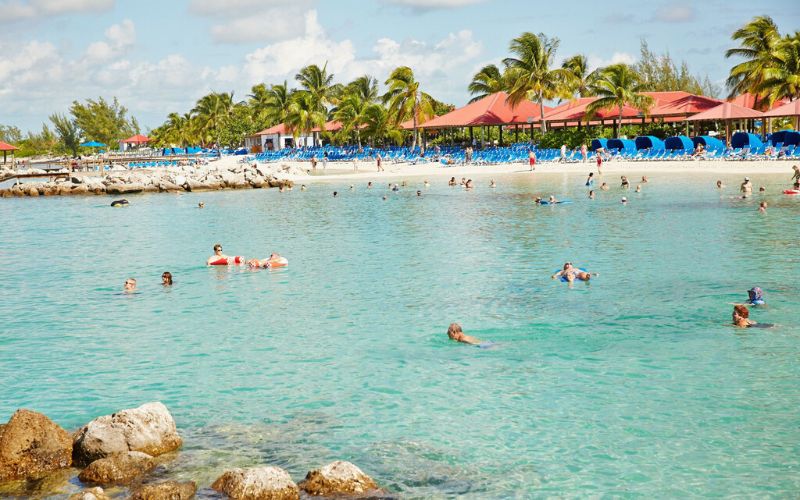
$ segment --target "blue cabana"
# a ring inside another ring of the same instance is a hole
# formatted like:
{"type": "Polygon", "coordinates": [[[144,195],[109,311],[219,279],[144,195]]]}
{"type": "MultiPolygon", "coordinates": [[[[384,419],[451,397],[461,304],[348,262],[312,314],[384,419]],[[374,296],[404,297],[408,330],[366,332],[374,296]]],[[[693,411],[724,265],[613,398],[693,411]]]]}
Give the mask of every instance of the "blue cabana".
{"type": "Polygon", "coordinates": [[[725,145],[723,141],[714,137],[708,136],[698,136],[691,139],[695,147],[699,144],[703,144],[707,151],[721,150],[725,150],[725,145]]]}
{"type": "Polygon", "coordinates": [[[737,132],[732,136],[731,141],[731,147],[735,149],[745,147],[758,147],[763,144],[759,136],[755,134],[751,133],[741,132],[737,132]]]}
{"type": "Polygon", "coordinates": [[[653,151],[663,151],[665,147],[664,142],[658,138],[653,136],[640,136],[635,138],[635,145],[637,150],[645,149],[649,149],[653,151]]]}
{"type": "Polygon", "coordinates": [[[689,137],[681,135],[682,136],[675,136],[667,138],[664,143],[665,149],[670,150],[693,150],[695,146],[691,139],[689,137]]]}
{"type": "Polygon", "coordinates": [[[800,145],[800,132],[792,130],[784,130],[777,132],[773,133],[770,137],[770,141],[773,146],[781,142],[784,146],[795,145],[800,145]]]}
{"type": "Polygon", "coordinates": [[[607,149],[607,144],[608,140],[603,138],[596,138],[598,139],[593,139],[591,142],[591,151],[595,151],[602,148],[603,149],[607,149]]]}
{"type": "Polygon", "coordinates": [[[636,145],[634,140],[614,138],[607,141],[607,148],[610,150],[620,150],[624,152],[631,153],[636,153],[636,145]]]}

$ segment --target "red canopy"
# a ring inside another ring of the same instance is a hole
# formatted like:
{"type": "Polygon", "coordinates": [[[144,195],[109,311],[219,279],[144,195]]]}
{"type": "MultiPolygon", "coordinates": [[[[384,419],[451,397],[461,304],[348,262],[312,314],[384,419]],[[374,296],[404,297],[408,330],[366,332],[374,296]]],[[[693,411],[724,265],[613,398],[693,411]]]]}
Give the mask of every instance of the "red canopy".
{"type": "MultiPolygon", "coordinates": [[[[744,93],[728,100],[737,105],[753,109],[763,109],[767,107],[768,102],[766,98],[762,98],[750,93],[744,93]]],[[[768,109],[774,109],[783,105],[789,101],[782,99],[772,104],[772,106],[768,109]]]]}
{"type": "Polygon", "coordinates": [[[782,106],[773,109],[764,113],[764,117],[775,117],[796,116],[800,116],[800,100],[796,100],[788,103],[782,106]]]}
{"type": "Polygon", "coordinates": [[[255,133],[253,136],[270,135],[276,135],[274,134],[283,135],[288,135],[288,131],[285,124],[280,124],[270,127],[255,133]]]}
{"type": "MultiPolygon", "coordinates": [[[[545,119],[550,122],[579,122],[585,119],[587,107],[597,99],[594,97],[584,97],[567,102],[553,109],[549,112],[545,114],[545,119]]],[[[607,120],[619,118],[619,110],[615,107],[598,110],[592,119],[599,120],[607,120]]],[[[642,112],[635,108],[630,106],[623,106],[622,118],[636,118],[642,116],[642,112]]]]}
{"type": "Polygon", "coordinates": [[[671,116],[688,116],[703,112],[718,106],[722,101],[717,99],[704,96],[699,96],[680,91],[682,92],[673,92],[645,93],[656,99],[656,105],[649,111],[648,116],[654,117],[671,116]],[[657,97],[656,94],[662,94],[657,97]]]}
{"type": "Polygon", "coordinates": [[[140,134],[137,134],[122,141],[120,142],[127,144],[141,144],[149,142],[150,140],[152,140],[147,137],[140,134]]]}
{"type": "Polygon", "coordinates": [[[17,150],[20,149],[10,144],[0,141],[0,151],[10,151],[17,150]]]}
{"type": "Polygon", "coordinates": [[[717,106],[706,111],[687,118],[688,121],[713,120],[748,119],[757,118],[761,118],[765,115],[758,111],[729,102],[725,102],[717,106]]]}
{"type": "MultiPolygon", "coordinates": [[[[507,102],[507,94],[503,92],[497,92],[465,106],[454,110],[448,113],[434,118],[418,126],[422,128],[446,128],[488,125],[492,126],[514,124],[524,124],[539,121],[540,114],[539,105],[526,100],[513,107],[507,102]]],[[[545,114],[550,108],[545,105],[545,114]]]]}

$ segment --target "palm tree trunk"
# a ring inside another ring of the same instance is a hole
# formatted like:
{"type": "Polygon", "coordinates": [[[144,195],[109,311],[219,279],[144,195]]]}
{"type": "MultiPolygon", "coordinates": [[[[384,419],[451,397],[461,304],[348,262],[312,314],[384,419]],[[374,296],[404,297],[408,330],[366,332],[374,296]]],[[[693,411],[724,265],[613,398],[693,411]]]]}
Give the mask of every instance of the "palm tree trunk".
{"type": "Polygon", "coordinates": [[[621,105],[619,106],[619,110],[618,119],[616,125],[617,130],[615,133],[616,137],[619,137],[619,133],[621,128],[621,122],[623,115],[623,106],[621,105]]]}
{"type": "Polygon", "coordinates": [[[542,100],[543,102],[541,95],[539,97],[540,114],[541,130],[543,134],[546,133],[547,129],[546,124],[544,117],[544,106],[542,100]]]}
{"type": "Polygon", "coordinates": [[[415,149],[417,141],[417,106],[415,105],[413,110],[412,111],[413,129],[412,148],[411,146],[412,151],[415,149]]]}
{"type": "Polygon", "coordinates": [[[361,144],[360,136],[360,132],[358,128],[356,128],[356,136],[357,140],[358,148],[360,151],[362,149],[361,144]]]}

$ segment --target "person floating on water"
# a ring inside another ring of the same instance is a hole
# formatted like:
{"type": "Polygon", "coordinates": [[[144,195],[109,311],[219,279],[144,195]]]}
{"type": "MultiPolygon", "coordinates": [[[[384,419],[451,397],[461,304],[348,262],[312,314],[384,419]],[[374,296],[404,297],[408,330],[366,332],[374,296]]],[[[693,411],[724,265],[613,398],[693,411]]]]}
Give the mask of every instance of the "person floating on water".
{"type": "Polygon", "coordinates": [[[450,339],[463,343],[474,345],[478,345],[482,343],[479,339],[465,334],[462,329],[461,325],[457,323],[451,323],[448,328],[447,334],[450,339]]]}
{"type": "Polygon", "coordinates": [[[753,287],[747,291],[748,293],[748,303],[753,306],[766,305],[766,303],[764,298],[764,294],[763,290],[759,287],[753,287]]]}
{"type": "Polygon", "coordinates": [[[288,261],[278,253],[273,252],[267,259],[251,259],[247,261],[247,265],[251,268],[269,268],[284,267],[288,265],[288,261]]]}
{"type": "Polygon", "coordinates": [[[240,264],[244,263],[244,257],[236,256],[230,257],[222,253],[222,245],[218,243],[214,245],[213,250],[215,254],[207,259],[207,265],[223,265],[240,264]]]}
{"type": "Polygon", "coordinates": [[[111,202],[111,207],[124,207],[129,205],[129,201],[126,199],[119,199],[121,200],[116,200],[111,202]]]}
{"type": "Polygon", "coordinates": [[[575,267],[571,262],[566,262],[563,266],[561,270],[552,275],[551,279],[561,278],[561,279],[570,283],[574,282],[576,279],[582,281],[589,281],[592,276],[598,276],[598,273],[590,273],[575,267]]]}
{"type": "Polygon", "coordinates": [[[124,283],[124,288],[123,288],[125,292],[132,292],[136,290],[137,282],[135,278],[128,278],[124,283]]]}

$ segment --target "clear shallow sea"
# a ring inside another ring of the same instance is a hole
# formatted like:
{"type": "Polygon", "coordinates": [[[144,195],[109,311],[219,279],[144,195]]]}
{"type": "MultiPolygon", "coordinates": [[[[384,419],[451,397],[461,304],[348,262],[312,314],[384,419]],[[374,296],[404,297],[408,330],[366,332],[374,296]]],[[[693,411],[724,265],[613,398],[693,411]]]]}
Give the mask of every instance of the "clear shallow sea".
{"type": "Polygon", "coordinates": [[[523,498],[553,496],[795,496],[800,489],[800,227],[800,199],[777,194],[787,183],[788,175],[751,177],[774,193],[743,201],[734,194],[738,176],[722,176],[729,186],[721,193],[713,187],[716,177],[652,175],[643,193],[621,192],[617,176],[605,175],[613,190],[585,200],[584,176],[547,174],[499,178],[498,189],[488,189],[488,176],[472,192],[446,187],[446,179],[433,179],[429,190],[416,178],[399,193],[347,183],[312,184],[308,191],[259,190],[195,194],[130,196],[131,206],[112,210],[109,197],[0,199],[0,412],[2,422],[19,406],[39,410],[70,430],[100,415],[159,399],[170,408],[185,439],[185,449],[169,467],[170,474],[197,480],[205,488],[225,467],[269,463],[283,466],[299,481],[307,470],[335,459],[349,459],[401,497],[523,498]],[[216,241],[230,254],[263,257],[276,250],[290,259],[289,269],[257,272],[203,266],[216,241]],[[765,289],[769,308],[752,310],[752,319],[779,325],[772,329],[734,329],[728,325],[732,302],[744,300],[754,284],[765,289]],[[548,278],[566,259],[601,275],[590,283],[570,287],[548,278]],[[450,321],[460,321],[469,334],[498,343],[490,351],[453,343],[444,335],[450,321]],[[573,199],[570,205],[537,208],[530,201],[535,194],[573,199]],[[138,278],[140,292],[129,296],[119,293],[126,276],[138,278]],[[175,275],[175,287],[162,289],[159,274],[167,269],[175,275]],[[766,217],[755,210],[761,198],[771,203],[766,217]]]}

